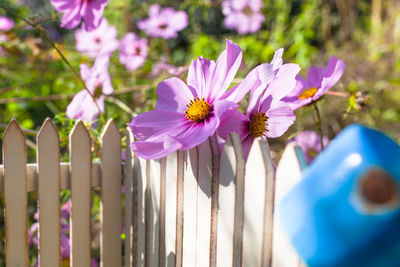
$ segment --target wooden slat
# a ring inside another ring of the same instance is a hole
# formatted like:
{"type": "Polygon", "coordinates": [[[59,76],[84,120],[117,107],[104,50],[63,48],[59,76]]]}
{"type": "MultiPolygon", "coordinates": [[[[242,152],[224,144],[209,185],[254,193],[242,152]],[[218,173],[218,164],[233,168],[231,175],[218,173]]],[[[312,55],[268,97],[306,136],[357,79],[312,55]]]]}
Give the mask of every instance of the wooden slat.
{"type": "Polygon", "coordinates": [[[128,128],[126,132],[126,139],[125,162],[125,179],[124,183],[125,189],[125,232],[124,255],[124,261],[125,267],[133,266],[133,257],[132,253],[133,245],[133,219],[134,221],[133,214],[134,206],[133,199],[133,195],[134,191],[133,186],[133,180],[134,162],[133,155],[130,145],[133,140],[133,135],[129,128],[128,128]]]}
{"type": "Polygon", "coordinates": [[[196,266],[196,248],[197,212],[197,182],[196,178],[198,175],[198,152],[196,147],[185,152],[184,179],[184,203],[183,208],[184,208],[183,231],[183,266],[196,266]]]}
{"type": "Polygon", "coordinates": [[[285,149],[277,168],[276,175],[275,200],[275,207],[273,231],[273,245],[272,252],[273,250],[272,266],[277,267],[284,267],[301,266],[301,261],[297,253],[292,246],[279,221],[279,204],[284,195],[288,193],[292,187],[300,181],[302,169],[306,167],[306,161],[303,153],[300,147],[294,143],[289,143],[285,149]]]}
{"type": "Polygon", "coordinates": [[[245,168],[245,161],[241,142],[240,137],[236,133],[232,133],[230,137],[232,140],[232,144],[235,152],[236,164],[235,183],[236,181],[235,204],[235,209],[233,241],[233,267],[242,267],[242,249],[243,231],[244,209],[244,190],[245,168]]]}
{"type": "Polygon", "coordinates": [[[41,128],[37,136],[38,186],[39,220],[39,250],[40,266],[45,267],[47,266],[52,267],[59,265],[60,259],[60,172],[60,167],[59,136],[57,130],[50,119],[47,118],[41,128]]]}
{"type": "Polygon", "coordinates": [[[121,173],[121,137],[117,127],[113,120],[109,120],[106,125],[101,137],[102,148],[101,151],[102,171],[101,190],[101,203],[100,207],[101,217],[101,232],[100,236],[101,250],[101,266],[107,267],[120,266],[122,263],[121,258],[122,254],[121,249],[121,217],[122,213],[121,206],[121,182],[122,178],[121,173]]]}
{"type": "Polygon", "coordinates": [[[3,138],[4,181],[5,218],[6,238],[6,266],[28,266],[29,262],[28,258],[27,221],[27,190],[26,167],[26,139],[15,118],[9,124],[4,133],[3,138]]]}
{"type": "Polygon", "coordinates": [[[146,229],[145,225],[146,219],[146,205],[145,192],[147,185],[147,175],[146,160],[139,158],[137,159],[138,167],[135,172],[136,174],[136,187],[134,197],[137,204],[135,208],[136,218],[134,223],[136,227],[134,231],[135,232],[134,239],[135,248],[134,255],[136,266],[141,267],[145,267],[145,259],[146,237],[146,229]]]}
{"type": "Polygon", "coordinates": [[[272,197],[267,194],[271,191],[268,187],[273,187],[273,174],[270,166],[272,165],[268,148],[265,140],[256,139],[253,144],[248,157],[246,165],[244,203],[243,245],[243,266],[269,266],[270,258],[270,253],[267,249],[269,245],[263,242],[271,240],[272,218],[268,218],[268,214],[272,212],[272,203],[268,202],[272,197]],[[265,222],[265,218],[269,220],[265,222]]]}
{"type": "Polygon", "coordinates": [[[235,197],[236,180],[235,182],[236,164],[236,160],[234,148],[233,149],[231,136],[228,136],[221,155],[220,166],[219,204],[218,223],[217,255],[217,267],[232,266],[233,264],[233,235],[234,231],[235,197]]]}
{"type": "Polygon", "coordinates": [[[160,177],[161,169],[160,160],[149,160],[146,165],[147,171],[146,204],[146,267],[155,267],[159,266],[159,222],[160,200],[160,177]]]}
{"type": "Polygon", "coordinates": [[[166,250],[165,246],[166,238],[166,231],[165,226],[166,216],[165,212],[166,208],[166,187],[167,165],[167,158],[165,157],[161,159],[160,160],[160,199],[159,222],[159,252],[158,250],[159,259],[158,266],[165,266],[166,264],[166,250]]]}
{"type": "Polygon", "coordinates": [[[218,229],[218,218],[219,204],[218,202],[219,198],[218,193],[219,195],[220,171],[220,150],[216,135],[209,137],[210,141],[212,154],[212,173],[211,196],[211,214],[210,237],[210,266],[215,267],[217,264],[217,245],[218,235],[217,237],[218,229]]]}
{"type": "Polygon", "coordinates": [[[71,257],[70,264],[74,267],[81,266],[85,267],[90,266],[91,262],[91,171],[91,142],[89,134],[82,121],[78,121],[75,125],[70,134],[70,161],[71,183],[71,220],[70,224],[71,244],[71,257]]]}
{"type": "Polygon", "coordinates": [[[164,254],[165,258],[165,262],[161,264],[161,266],[170,267],[175,266],[175,249],[176,237],[177,195],[177,151],[167,156],[166,161],[165,193],[165,252],[164,254]]]}
{"type": "Polygon", "coordinates": [[[198,172],[197,181],[198,185],[197,196],[197,228],[196,261],[196,267],[209,266],[210,236],[211,208],[211,192],[212,170],[212,154],[209,140],[207,140],[198,146],[198,172]]]}
{"type": "Polygon", "coordinates": [[[178,151],[177,154],[177,203],[176,236],[176,242],[175,246],[176,256],[175,261],[176,259],[175,267],[182,267],[183,254],[183,228],[184,206],[184,174],[185,162],[184,164],[185,158],[185,151],[178,151]]]}

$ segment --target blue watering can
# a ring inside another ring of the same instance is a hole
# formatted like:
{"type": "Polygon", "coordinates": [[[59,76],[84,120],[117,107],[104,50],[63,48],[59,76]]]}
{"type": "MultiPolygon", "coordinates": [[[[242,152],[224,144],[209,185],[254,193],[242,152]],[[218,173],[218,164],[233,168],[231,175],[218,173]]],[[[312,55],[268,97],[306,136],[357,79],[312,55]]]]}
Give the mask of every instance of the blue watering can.
{"type": "Polygon", "coordinates": [[[303,171],[301,181],[297,184],[284,196],[279,205],[279,212],[278,216],[283,229],[300,256],[309,267],[348,267],[393,267],[400,266],[400,146],[390,138],[381,132],[358,125],[352,125],[347,128],[335,138],[323,152],[303,171]]]}

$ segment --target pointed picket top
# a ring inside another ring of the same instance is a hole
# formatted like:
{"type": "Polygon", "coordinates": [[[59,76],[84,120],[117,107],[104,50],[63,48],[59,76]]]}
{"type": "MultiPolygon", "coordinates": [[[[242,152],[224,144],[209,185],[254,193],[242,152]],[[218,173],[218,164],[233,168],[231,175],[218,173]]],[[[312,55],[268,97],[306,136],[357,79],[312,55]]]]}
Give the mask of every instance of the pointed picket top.
{"type": "Polygon", "coordinates": [[[101,139],[103,143],[106,139],[114,140],[118,140],[119,143],[121,139],[121,135],[119,132],[118,128],[115,123],[114,120],[110,119],[106,124],[101,134],[101,139]]]}
{"type": "Polygon", "coordinates": [[[43,124],[38,133],[37,138],[37,142],[38,146],[40,143],[46,143],[51,142],[52,146],[57,144],[58,147],[59,140],[59,136],[58,132],[51,119],[47,117],[43,124]]]}
{"type": "Polygon", "coordinates": [[[5,130],[3,134],[3,142],[6,142],[6,140],[11,139],[15,140],[22,139],[26,140],[26,138],[16,119],[14,118],[12,118],[5,130]]]}
{"type": "Polygon", "coordinates": [[[229,138],[232,145],[234,147],[237,164],[243,166],[244,168],[245,160],[243,152],[242,143],[240,139],[240,136],[236,133],[234,132],[230,134],[228,138],[229,138]]]}
{"type": "Polygon", "coordinates": [[[89,139],[90,141],[90,135],[86,127],[83,122],[84,121],[78,120],[75,124],[71,131],[69,135],[70,143],[70,147],[71,145],[71,144],[75,139],[82,138],[89,139]]]}
{"type": "Polygon", "coordinates": [[[6,257],[6,266],[29,266],[28,253],[27,230],[28,226],[27,219],[27,189],[26,166],[26,138],[16,120],[12,118],[3,135],[3,153],[4,175],[4,193],[5,211],[6,257]]]}
{"type": "Polygon", "coordinates": [[[43,124],[37,136],[38,187],[39,219],[39,248],[40,262],[41,266],[55,266],[59,264],[60,260],[60,200],[59,196],[60,184],[60,164],[59,141],[59,136],[57,130],[51,120],[48,117],[43,124]]]}
{"type": "Polygon", "coordinates": [[[279,204],[281,200],[301,179],[301,172],[307,165],[303,151],[298,145],[291,141],[286,147],[277,167],[276,176],[274,218],[273,235],[272,262],[272,266],[298,266],[301,261],[297,253],[291,244],[287,235],[284,231],[279,219],[279,204]]]}
{"type": "Polygon", "coordinates": [[[274,189],[274,170],[267,141],[259,138],[257,138],[254,142],[250,150],[246,165],[245,189],[244,202],[244,212],[243,239],[243,266],[270,266],[271,254],[270,250],[271,246],[272,232],[273,191],[274,189]]]}

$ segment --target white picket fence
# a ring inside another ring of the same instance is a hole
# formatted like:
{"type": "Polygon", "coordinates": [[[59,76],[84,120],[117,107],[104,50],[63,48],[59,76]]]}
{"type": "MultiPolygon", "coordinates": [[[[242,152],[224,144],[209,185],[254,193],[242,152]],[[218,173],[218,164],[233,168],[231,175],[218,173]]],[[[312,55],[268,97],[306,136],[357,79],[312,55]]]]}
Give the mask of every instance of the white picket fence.
{"type": "Polygon", "coordinates": [[[10,122],[3,136],[3,163],[0,167],[0,192],[5,194],[6,266],[28,266],[27,209],[27,192],[37,191],[39,212],[39,246],[40,266],[60,266],[60,189],[70,189],[72,205],[70,222],[71,228],[71,266],[91,266],[91,194],[94,187],[101,187],[101,228],[100,232],[101,266],[109,267],[122,266],[189,266],[228,266],[298,266],[302,263],[291,249],[273,218],[274,208],[274,198],[280,198],[299,177],[303,163],[297,146],[289,145],[285,152],[277,173],[281,173],[280,180],[289,182],[278,182],[275,196],[275,168],[270,157],[268,143],[260,139],[255,141],[246,164],[243,158],[239,137],[234,134],[230,136],[219,157],[210,140],[188,151],[179,151],[159,160],[148,161],[135,157],[128,148],[133,136],[127,134],[126,164],[121,161],[121,136],[114,122],[110,120],[101,136],[101,162],[91,162],[91,140],[88,132],[82,122],[77,122],[70,134],[70,163],[60,163],[59,139],[58,133],[51,120],[47,118],[37,136],[37,164],[26,164],[26,139],[15,119],[10,122]],[[122,218],[121,184],[125,184],[125,217],[122,218]],[[122,220],[124,220],[126,237],[124,247],[120,238],[122,220]]]}

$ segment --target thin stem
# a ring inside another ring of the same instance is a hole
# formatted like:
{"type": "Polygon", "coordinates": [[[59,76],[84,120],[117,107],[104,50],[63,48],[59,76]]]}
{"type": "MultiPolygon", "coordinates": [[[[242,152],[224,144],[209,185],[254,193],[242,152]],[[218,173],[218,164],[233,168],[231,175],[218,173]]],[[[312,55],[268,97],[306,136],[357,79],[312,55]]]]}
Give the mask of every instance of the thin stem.
{"type": "Polygon", "coordinates": [[[103,123],[104,125],[105,123],[105,119],[97,102],[95,97],[90,91],[87,87],[81,76],[79,74],[73,67],[61,51],[54,42],[50,39],[46,33],[45,29],[43,28],[39,25],[21,16],[9,8],[5,6],[2,4],[0,4],[0,8],[2,8],[14,16],[22,20],[29,25],[36,29],[44,38],[56,51],[58,54],[67,65],[68,67],[78,79],[82,84],[84,88],[89,94],[92,98],[99,112],[100,117],[103,123]]]}
{"type": "Polygon", "coordinates": [[[128,113],[132,116],[136,116],[137,114],[128,106],[123,102],[117,98],[115,97],[110,96],[106,96],[105,99],[107,101],[116,105],[123,110],[128,113]]]}
{"type": "Polygon", "coordinates": [[[319,110],[316,102],[314,100],[313,104],[317,117],[317,125],[320,136],[320,139],[321,151],[324,149],[323,138],[322,126],[322,122],[319,110]]]}

